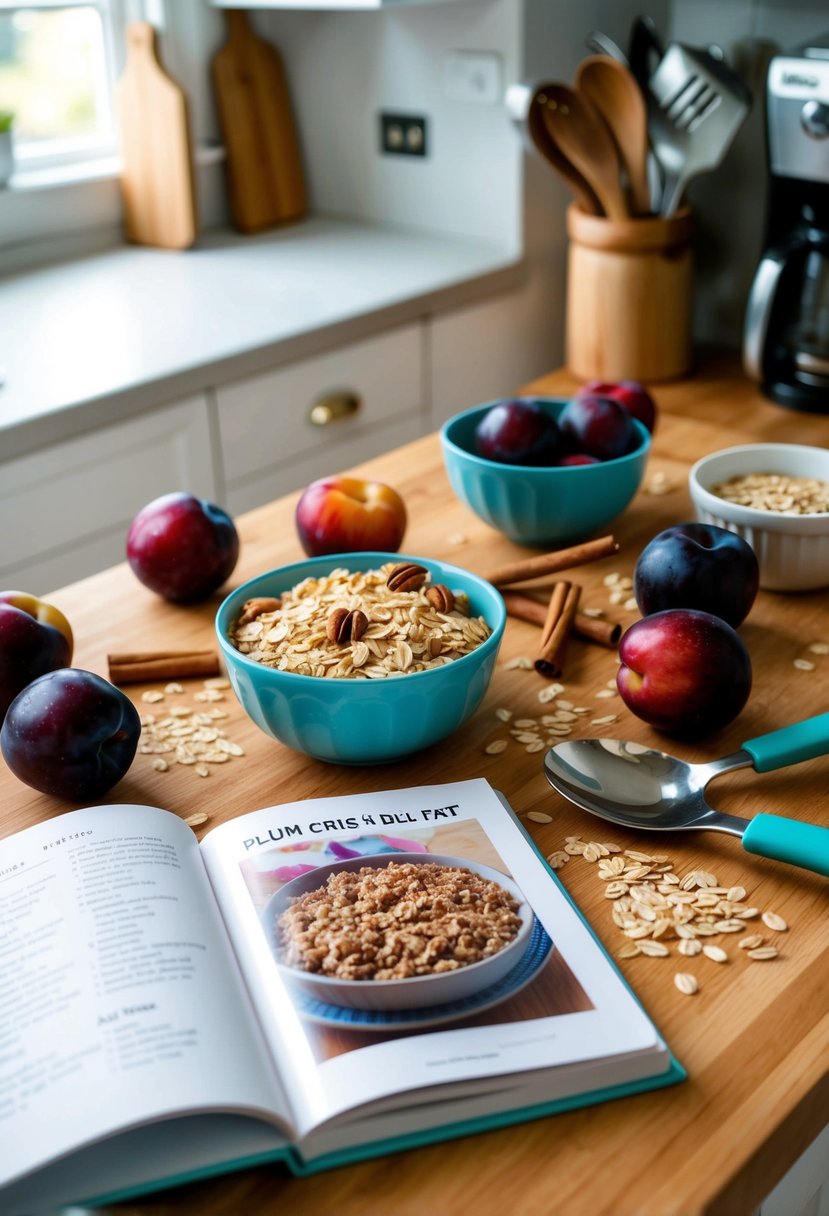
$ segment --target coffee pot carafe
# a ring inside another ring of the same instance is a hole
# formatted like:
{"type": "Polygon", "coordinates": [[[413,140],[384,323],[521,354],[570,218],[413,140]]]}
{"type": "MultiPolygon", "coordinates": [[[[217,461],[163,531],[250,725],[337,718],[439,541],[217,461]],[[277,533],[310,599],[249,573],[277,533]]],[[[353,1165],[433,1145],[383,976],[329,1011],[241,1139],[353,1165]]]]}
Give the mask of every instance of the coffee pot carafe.
{"type": "Polygon", "coordinates": [[[766,248],[756,273],[747,308],[743,349],[744,368],[770,398],[793,408],[829,412],[829,34],[788,55],[776,55],[769,64],[767,91],[768,144],[770,179],[766,248]]]}

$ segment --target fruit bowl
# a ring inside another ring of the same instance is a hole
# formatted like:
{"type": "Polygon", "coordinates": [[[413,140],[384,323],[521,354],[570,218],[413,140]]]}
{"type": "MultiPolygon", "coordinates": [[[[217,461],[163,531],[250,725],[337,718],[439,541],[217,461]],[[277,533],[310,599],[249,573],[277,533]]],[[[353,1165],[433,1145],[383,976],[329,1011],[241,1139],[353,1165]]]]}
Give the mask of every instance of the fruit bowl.
{"type": "MultiPolygon", "coordinates": [[[[650,433],[637,419],[632,420],[638,442],[633,450],[615,459],[575,466],[529,466],[496,462],[475,454],[475,432],[479,422],[496,402],[488,402],[453,416],[439,432],[445,468],[454,493],[484,521],[518,543],[528,545],[565,544],[579,540],[605,527],[627,507],[641,484],[650,447],[650,433]]],[[[568,400],[536,397],[531,399],[557,419],[568,400]]]]}
{"type": "Polygon", "coordinates": [[[829,483],[829,450],[811,446],[782,443],[761,443],[738,446],[718,451],[698,461],[689,472],[689,489],[698,520],[730,530],[741,536],[754,549],[760,569],[760,588],[781,591],[804,591],[829,586],[829,513],[792,515],[731,502],[712,492],[713,487],[740,475],[773,473],[817,479],[829,483]]]}
{"type": "Polygon", "coordinates": [[[246,713],[266,734],[290,747],[315,758],[343,764],[372,764],[389,762],[432,745],[452,733],[473,714],[485,693],[493,672],[506,621],[506,611],[500,594],[485,580],[460,568],[432,559],[382,552],[363,552],[312,558],[266,572],[235,589],[220,605],[216,618],[218,645],[232,685],[246,713]],[[375,679],[325,678],[270,668],[240,652],[229,640],[230,629],[246,601],[259,597],[278,597],[306,578],[318,578],[338,569],[364,571],[402,562],[418,563],[429,571],[432,584],[441,584],[468,597],[471,616],[483,616],[492,633],[469,654],[423,671],[375,679]]]}

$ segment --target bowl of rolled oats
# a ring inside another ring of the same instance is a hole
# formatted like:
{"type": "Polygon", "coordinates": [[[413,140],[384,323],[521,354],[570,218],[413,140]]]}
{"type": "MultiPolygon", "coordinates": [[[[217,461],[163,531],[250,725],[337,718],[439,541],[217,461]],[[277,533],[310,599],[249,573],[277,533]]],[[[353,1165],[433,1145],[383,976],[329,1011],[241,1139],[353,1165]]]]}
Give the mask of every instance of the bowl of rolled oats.
{"type": "Polygon", "coordinates": [[[364,552],[312,558],[264,573],[234,590],[220,606],[216,619],[217,642],[233,688],[248,716],[266,733],[295,750],[329,762],[361,764],[387,763],[432,745],[452,733],[473,714],[489,686],[507,615],[501,596],[485,579],[441,561],[397,554],[364,552]]]}
{"type": "Polygon", "coordinates": [[[421,1009],[464,999],[499,983],[520,961],[529,943],[534,915],[512,878],[484,864],[436,854],[399,852],[365,856],[323,865],[285,884],[268,902],[262,914],[262,924],[285,982],[311,999],[344,1008],[378,1010],[421,1009]]]}
{"type": "Polygon", "coordinates": [[[689,489],[698,520],[729,529],[744,538],[756,552],[760,571],[760,586],[773,591],[804,591],[829,586],[829,449],[786,443],[758,443],[722,449],[698,461],[689,472],[689,489]]]}

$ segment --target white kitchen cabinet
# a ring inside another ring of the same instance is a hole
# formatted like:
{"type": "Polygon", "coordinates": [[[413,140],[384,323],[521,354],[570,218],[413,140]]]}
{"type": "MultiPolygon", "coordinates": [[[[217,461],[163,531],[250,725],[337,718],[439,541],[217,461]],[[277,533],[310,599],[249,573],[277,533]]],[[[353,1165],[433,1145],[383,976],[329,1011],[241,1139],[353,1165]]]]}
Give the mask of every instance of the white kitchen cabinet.
{"type": "Polygon", "coordinates": [[[429,426],[428,400],[424,391],[424,328],[419,322],[385,331],[366,339],[218,388],[215,392],[227,504],[233,512],[245,510],[300,487],[318,477],[334,473],[425,433],[429,426]],[[357,406],[354,412],[330,419],[325,425],[316,425],[311,417],[319,403],[345,392],[357,406]]]}
{"type": "Polygon", "coordinates": [[[0,465],[0,585],[40,594],[95,572],[124,559],[125,537],[132,517],[143,505],[160,495],[180,488],[213,499],[217,492],[206,398],[196,396],[134,418],[52,445],[0,465]]]}

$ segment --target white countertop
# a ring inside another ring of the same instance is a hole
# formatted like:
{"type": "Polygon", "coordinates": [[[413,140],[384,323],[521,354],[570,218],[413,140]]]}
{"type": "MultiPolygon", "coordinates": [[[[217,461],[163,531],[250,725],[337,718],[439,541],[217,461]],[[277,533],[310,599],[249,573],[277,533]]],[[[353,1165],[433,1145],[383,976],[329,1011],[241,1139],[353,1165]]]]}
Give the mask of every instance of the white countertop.
{"type": "Polygon", "coordinates": [[[6,378],[0,390],[0,459],[7,459],[212,386],[310,355],[439,308],[471,301],[482,288],[490,293],[517,281],[521,258],[506,246],[314,216],[294,226],[254,237],[225,233],[207,233],[194,249],[181,253],[129,246],[8,276],[0,282],[0,363],[6,378]]]}

